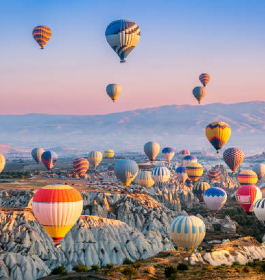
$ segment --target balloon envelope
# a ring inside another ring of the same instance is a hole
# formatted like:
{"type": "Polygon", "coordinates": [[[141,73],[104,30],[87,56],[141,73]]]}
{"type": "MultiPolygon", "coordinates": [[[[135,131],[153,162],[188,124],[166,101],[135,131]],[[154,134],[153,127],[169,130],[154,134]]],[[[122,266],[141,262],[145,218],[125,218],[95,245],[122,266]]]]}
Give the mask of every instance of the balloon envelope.
{"type": "Polygon", "coordinates": [[[188,176],[186,172],[186,167],[184,166],[179,166],[176,170],[176,174],[179,181],[182,185],[185,183],[188,178],[188,176]]]}
{"type": "Polygon", "coordinates": [[[205,87],[209,81],[210,79],[210,75],[206,73],[202,73],[199,77],[199,79],[203,85],[205,87]]]}
{"type": "Polygon", "coordinates": [[[260,189],[262,194],[262,198],[265,198],[265,183],[264,183],[259,187],[260,189]]]}
{"type": "Polygon", "coordinates": [[[201,100],[205,97],[206,93],[206,91],[205,87],[195,87],[193,90],[193,94],[194,96],[197,100],[200,105],[201,100]]]}
{"type": "Polygon", "coordinates": [[[121,86],[118,84],[110,84],[106,87],[106,91],[109,96],[113,101],[113,102],[117,99],[120,94],[122,90],[121,86]]]}
{"type": "Polygon", "coordinates": [[[186,166],[190,164],[191,163],[197,163],[197,157],[192,155],[186,155],[183,159],[183,166],[186,166]]]}
{"type": "Polygon", "coordinates": [[[259,221],[263,224],[264,224],[265,220],[265,198],[260,198],[262,199],[257,200],[254,206],[254,211],[255,215],[259,221]]]}
{"type": "Polygon", "coordinates": [[[254,171],[250,170],[245,170],[241,172],[240,172],[238,176],[238,181],[242,187],[243,184],[244,185],[255,185],[257,183],[258,179],[257,175],[254,171]]]}
{"type": "Polygon", "coordinates": [[[259,180],[263,178],[265,174],[265,164],[260,163],[256,163],[252,168],[252,169],[257,175],[259,180]]]}
{"type": "Polygon", "coordinates": [[[170,147],[165,147],[167,148],[163,148],[162,153],[163,156],[168,163],[170,163],[171,159],[174,157],[175,153],[175,149],[170,147]]]}
{"type": "Polygon", "coordinates": [[[158,155],[160,150],[160,146],[157,142],[151,141],[149,142],[147,142],[144,146],[144,151],[147,156],[148,157],[150,161],[154,161],[154,160],[157,156],[158,155]]]}
{"type": "Polygon", "coordinates": [[[209,179],[209,180],[214,181],[220,181],[221,171],[217,168],[215,167],[208,171],[207,175],[209,179]]]}
{"type": "Polygon", "coordinates": [[[58,158],[57,154],[54,152],[50,151],[46,151],[42,154],[41,159],[45,167],[49,170],[51,170],[54,166],[58,158]]]}
{"type": "Polygon", "coordinates": [[[215,212],[216,211],[220,210],[226,202],[227,200],[227,194],[223,189],[216,187],[210,187],[204,192],[203,199],[208,209],[215,212]]]}
{"type": "Polygon", "coordinates": [[[0,174],[2,172],[5,166],[6,162],[4,155],[0,153],[0,174]]]}
{"type": "Polygon", "coordinates": [[[190,151],[188,150],[182,150],[181,149],[180,154],[182,161],[183,159],[186,155],[190,155],[190,151]]]}
{"type": "Polygon", "coordinates": [[[186,166],[186,172],[190,180],[194,183],[198,181],[201,177],[203,173],[203,166],[201,164],[197,163],[190,163],[190,164],[186,166]]]}
{"type": "Polygon", "coordinates": [[[83,158],[78,158],[73,161],[73,167],[76,174],[80,177],[84,176],[86,173],[89,167],[89,163],[87,159],[83,158]]]}
{"type": "Polygon", "coordinates": [[[106,150],[104,152],[104,157],[107,158],[113,158],[114,156],[114,150],[110,149],[106,150]]]}
{"type": "Polygon", "coordinates": [[[236,173],[235,172],[239,166],[240,166],[244,159],[244,153],[241,149],[237,148],[230,148],[226,150],[225,150],[223,154],[223,158],[225,162],[228,166],[231,169],[232,173],[236,173]]]}
{"type": "Polygon", "coordinates": [[[151,172],[152,179],[156,182],[160,184],[162,184],[166,182],[170,179],[170,173],[169,169],[165,167],[159,166],[160,167],[155,167],[151,172]]]}
{"type": "Polygon", "coordinates": [[[200,182],[196,184],[193,187],[193,194],[198,198],[200,202],[203,202],[203,196],[206,190],[210,188],[211,186],[206,182],[200,182]]]}
{"type": "Polygon", "coordinates": [[[125,160],[120,160],[115,164],[114,168],[114,172],[116,176],[122,183],[125,187],[129,186],[136,176],[138,172],[138,166],[136,162],[132,160],[124,159],[125,160]]]}
{"type": "Polygon", "coordinates": [[[149,188],[153,186],[155,182],[154,181],[152,178],[151,173],[150,171],[142,171],[136,176],[135,181],[136,183],[145,188],[149,188]]]}
{"type": "Polygon", "coordinates": [[[42,50],[51,37],[52,33],[50,28],[46,26],[42,25],[43,26],[38,26],[34,28],[32,33],[33,37],[37,43],[38,43],[42,50]]]}
{"type": "Polygon", "coordinates": [[[31,153],[33,158],[37,163],[38,165],[41,161],[42,154],[46,151],[44,149],[40,148],[34,148],[31,153]]]}
{"type": "Polygon", "coordinates": [[[88,159],[89,161],[94,167],[96,169],[98,165],[99,165],[102,160],[102,156],[103,157],[101,152],[99,151],[91,151],[88,155],[88,159]]]}

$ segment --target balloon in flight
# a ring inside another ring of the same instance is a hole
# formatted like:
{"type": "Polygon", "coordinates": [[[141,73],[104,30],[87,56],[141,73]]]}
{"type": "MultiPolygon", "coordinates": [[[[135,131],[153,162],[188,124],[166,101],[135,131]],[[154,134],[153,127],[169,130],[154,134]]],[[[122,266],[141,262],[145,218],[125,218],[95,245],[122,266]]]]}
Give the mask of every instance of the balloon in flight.
{"type": "Polygon", "coordinates": [[[252,169],[257,175],[259,180],[263,178],[265,174],[265,164],[260,163],[256,163],[252,168],[252,169]]]}
{"type": "Polygon", "coordinates": [[[168,163],[170,163],[171,159],[174,157],[175,153],[175,149],[171,147],[165,147],[167,148],[163,148],[162,153],[163,156],[168,163]]]}
{"type": "Polygon", "coordinates": [[[211,186],[206,182],[200,182],[198,183],[193,186],[193,190],[192,190],[194,195],[198,198],[200,202],[203,202],[203,196],[206,190],[210,188],[211,186]]]}
{"type": "Polygon", "coordinates": [[[110,149],[104,151],[104,156],[105,158],[109,158],[109,159],[114,157],[114,150],[110,149]]]}
{"type": "Polygon", "coordinates": [[[99,151],[91,151],[88,155],[88,159],[91,164],[92,164],[95,169],[97,168],[97,167],[100,163],[102,161],[102,157],[103,157],[101,152],[99,151]]]}
{"type": "Polygon", "coordinates": [[[155,183],[153,179],[152,180],[151,172],[149,171],[142,171],[138,173],[135,179],[135,182],[144,188],[151,188],[154,184],[155,183]]]}
{"type": "Polygon", "coordinates": [[[182,150],[181,149],[180,154],[182,161],[183,159],[186,155],[190,155],[190,151],[188,150],[182,150]]]}
{"type": "Polygon", "coordinates": [[[0,153],[0,174],[2,172],[5,166],[6,162],[4,155],[0,153]]]}
{"type": "Polygon", "coordinates": [[[244,159],[244,153],[241,149],[237,148],[229,148],[225,150],[223,154],[223,158],[228,167],[230,168],[233,174],[234,174],[237,169],[242,163],[244,159]]]}
{"type": "Polygon", "coordinates": [[[195,87],[193,90],[193,94],[194,96],[197,100],[199,104],[200,104],[203,98],[205,97],[206,93],[206,88],[204,87],[195,87]]]}
{"type": "Polygon", "coordinates": [[[38,43],[42,50],[44,47],[51,37],[52,33],[50,28],[46,26],[42,25],[43,26],[38,26],[34,28],[32,33],[33,37],[37,43],[38,43]]]}
{"type": "Polygon", "coordinates": [[[214,213],[221,209],[226,202],[227,200],[227,194],[223,189],[216,187],[210,187],[204,192],[203,199],[208,209],[214,212],[214,213]]]}
{"type": "Polygon", "coordinates": [[[188,176],[186,172],[186,167],[184,166],[179,166],[176,170],[176,174],[177,178],[179,181],[182,186],[186,181],[188,178],[188,176]]]}
{"type": "Polygon", "coordinates": [[[41,159],[44,165],[47,169],[47,170],[51,170],[54,166],[58,158],[57,154],[55,152],[51,151],[46,151],[42,154],[41,159]]]}
{"type": "Polygon", "coordinates": [[[132,181],[134,180],[137,175],[138,171],[138,166],[136,162],[132,160],[126,159],[122,160],[120,160],[115,164],[114,168],[114,172],[116,176],[122,183],[125,187],[129,186],[132,181]]]}
{"type": "Polygon", "coordinates": [[[42,155],[45,151],[44,149],[40,148],[34,148],[31,153],[33,158],[36,162],[38,165],[41,161],[41,157],[42,155]]]}
{"type": "Polygon", "coordinates": [[[118,84],[110,84],[106,87],[106,91],[108,95],[112,100],[114,103],[115,101],[119,96],[122,90],[121,86],[118,84]]]}
{"type": "Polygon", "coordinates": [[[157,142],[151,141],[149,142],[147,142],[144,146],[144,151],[147,156],[148,157],[150,161],[154,161],[157,156],[158,155],[160,150],[160,146],[157,142]]]}
{"type": "Polygon", "coordinates": [[[238,175],[238,182],[239,182],[241,186],[246,185],[255,185],[257,183],[258,179],[257,175],[254,171],[250,170],[245,170],[241,172],[238,175]]]}
{"type": "Polygon", "coordinates": [[[190,163],[190,164],[186,166],[186,172],[190,180],[194,183],[198,181],[201,177],[203,173],[203,166],[201,164],[197,163],[190,163]]]}
{"type": "Polygon", "coordinates": [[[210,79],[210,75],[206,73],[202,73],[199,77],[200,82],[202,83],[204,87],[206,86],[210,79]]]}
{"type": "Polygon", "coordinates": [[[264,225],[265,219],[265,198],[260,198],[262,199],[257,200],[254,206],[254,211],[255,215],[260,222],[264,225]]]}
{"type": "Polygon", "coordinates": [[[265,183],[264,183],[259,187],[262,193],[262,198],[265,198],[265,183]]]}
{"type": "Polygon", "coordinates": [[[78,158],[73,161],[73,167],[76,174],[80,177],[84,176],[86,173],[89,167],[89,163],[87,159],[83,158],[78,158]]]}
{"type": "Polygon", "coordinates": [[[186,166],[190,164],[191,163],[197,163],[197,157],[193,155],[186,155],[183,159],[183,166],[186,166]]]}
{"type": "Polygon", "coordinates": [[[158,166],[160,167],[155,167],[151,172],[152,179],[159,184],[162,184],[166,182],[170,179],[170,172],[168,168],[166,167],[158,166]]]}
{"type": "Polygon", "coordinates": [[[218,181],[216,182],[220,181],[221,172],[217,167],[213,167],[215,168],[210,169],[207,174],[208,177],[210,181],[218,181]]]}

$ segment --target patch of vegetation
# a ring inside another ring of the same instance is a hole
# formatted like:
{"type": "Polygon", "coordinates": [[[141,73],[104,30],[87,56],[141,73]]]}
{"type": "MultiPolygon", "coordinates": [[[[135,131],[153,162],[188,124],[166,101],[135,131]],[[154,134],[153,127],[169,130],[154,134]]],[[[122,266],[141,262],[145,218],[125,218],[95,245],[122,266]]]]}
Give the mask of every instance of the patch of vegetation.
{"type": "Polygon", "coordinates": [[[187,264],[183,263],[179,263],[177,267],[177,270],[182,271],[189,270],[189,268],[187,264]]]}
{"type": "Polygon", "coordinates": [[[127,267],[123,268],[121,272],[123,272],[121,273],[127,276],[131,277],[136,274],[136,272],[135,268],[131,267],[127,267]]]}
{"type": "Polygon", "coordinates": [[[251,272],[251,268],[249,266],[245,266],[243,269],[243,272],[247,273],[251,272]]]}
{"type": "Polygon", "coordinates": [[[94,271],[98,271],[99,270],[99,266],[97,265],[93,265],[95,264],[91,265],[91,270],[94,271]]]}
{"type": "Polygon", "coordinates": [[[110,264],[106,264],[106,268],[108,269],[112,269],[114,266],[115,265],[108,263],[110,264]]]}
{"type": "Polygon", "coordinates": [[[53,275],[67,275],[67,270],[65,266],[61,265],[62,266],[59,266],[53,269],[51,273],[53,275]]]}
{"type": "Polygon", "coordinates": [[[241,264],[237,261],[235,261],[231,264],[234,266],[240,265],[241,264]]]}
{"type": "Polygon", "coordinates": [[[172,266],[167,266],[166,268],[165,266],[164,273],[166,277],[166,278],[170,278],[172,275],[177,273],[177,268],[172,266]]]}
{"type": "Polygon", "coordinates": [[[264,272],[265,272],[265,263],[263,262],[260,267],[261,271],[264,272]]]}
{"type": "Polygon", "coordinates": [[[130,260],[131,259],[126,258],[123,260],[123,265],[129,265],[134,263],[130,260]]]}
{"type": "Polygon", "coordinates": [[[141,267],[142,265],[143,264],[139,261],[135,262],[135,264],[134,262],[133,267],[137,269],[141,267]]]}
{"type": "Polygon", "coordinates": [[[74,271],[79,272],[88,272],[89,270],[89,268],[85,265],[75,265],[73,268],[74,271]]]}

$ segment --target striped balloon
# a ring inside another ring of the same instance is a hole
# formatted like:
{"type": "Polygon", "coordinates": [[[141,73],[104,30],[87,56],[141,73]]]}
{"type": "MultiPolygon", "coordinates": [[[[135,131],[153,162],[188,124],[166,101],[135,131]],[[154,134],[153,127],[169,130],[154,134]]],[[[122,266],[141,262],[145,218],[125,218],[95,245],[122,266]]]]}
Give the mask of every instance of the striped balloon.
{"type": "Polygon", "coordinates": [[[265,198],[262,198],[258,200],[257,201],[254,206],[254,211],[255,215],[259,221],[263,224],[264,224],[265,220],[265,198]]]}
{"type": "Polygon", "coordinates": [[[151,172],[149,171],[142,171],[139,173],[138,174],[135,179],[135,182],[144,188],[151,188],[154,184],[155,183],[153,179],[152,180],[151,172]]]}
{"type": "Polygon", "coordinates": [[[188,178],[188,176],[186,172],[186,167],[184,166],[179,166],[176,170],[176,174],[178,179],[182,186],[185,183],[188,178]]]}
{"type": "Polygon", "coordinates": [[[45,167],[49,170],[51,170],[54,166],[58,158],[57,154],[54,152],[50,151],[46,151],[42,154],[41,159],[45,167]]]}
{"type": "Polygon", "coordinates": [[[195,87],[193,90],[193,94],[194,96],[197,100],[200,105],[201,100],[205,97],[206,93],[206,91],[205,87],[195,87]]]}
{"type": "Polygon", "coordinates": [[[198,198],[200,202],[203,202],[203,196],[206,190],[210,188],[211,186],[206,182],[200,182],[196,184],[193,187],[193,194],[198,198]]]}
{"type": "Polygon", "coordinates": [[[219,152],[219,150],[223,147],[230,137],[231,133],[231,129],[229,125],[227,123],[223,122],[212,122],[206,127],[205,132],[206,136],[209,141],[213,146],[216,150],[218,154],[219,152]]]}
{"type": "Polygon", "coordinates": [[[227,200],[227,194],[223,189],[216,187],[210,187],[204,192],[203,199],[206,205],[209,210],[214,211],[215,214],[216,212],[216,211],[220,210],[226,202],[227,200]]]}
{"type": "Polygon", "coordinates": [[[123,63],[125,62],[125,59],[138,43],[140,39],[141,34],[139,26],[134,22],[129,20],[116,20],[109,24],[105,32],[105,34],[107,41],[113,50],[116,52],[120,59],[120,62],[123,63]]]}
{"type": "Polygon", "coordinates": [[[113,158],[114,156],[114,150],[110,149],[106,150],[104,152],[104,157],[107,158],[113,158]]]}
{"type": "Polygon", "coordinates": [[[258,179],[257,175],[254,171],[250,170],[245,170],[241,172],[240,172],[238,176],[238,182],[239,182],[241,186],[246,185],[255,185],[257,183],[258,179]]]}
{"type": "Polygon", "coordinates": [[[183,160],[183,166],[186,166],[190,164],[191,163],[197,163],[197,157],[192,155],[188,155],[184,157],[183,160]]]}
{"type": "Polygon", "coordinates": [[[206,73],[202,73],[199,77],[199,79],[203,85],[205,87],[209,81],[210,79],[210,75],[206,73]]]}
{"type": "Polygon", "coordinates": [[[40,148],[34,148],[31,153],[33,158],[37,163],[38,165],[41,161],[41,157],[42,155],[45,151],[44,149],[40,148]]]}
{"type": "Polygon", "coordinates": [[[216,182],[220,181],[221,171],[217,168],[212,168],[212,169],[208,171],[207,175],[210,181],[218,181],[216,182]]]}
{"type": "Polygon", "coordinates": [[[257,175],[259,180],[263,178],[265,174],[265,164],[259,163],[255,164],[252,168],[252,169],[257,175]]]}
{"type": "Polygon", "coordinates": [[[262,194],[262,198],[265,198],[265,183],[264,183],[259,187],[262,194]]]}
{"type": "Polygon", "coordinates": [[[115,101],[118,97],[120,94],[122,90],[121,86],[118,84],[110,84],[106,87],[106,91],[109,96],[112,100],[114,103],[115,101]]]}
{"type": "Polygon", "coordinates": [[[66,234],[72,227],[80,216],[83,208],[83,200],[79,192],[74,188],[70,186],[66,185],[49,185],[42,188],[37,191],[33,198],[32,207],[33,212],[36,218],[46,231],[53,239],[55,243],[62,239],[66,234]]]}
{"type": "Polygon", "coordinates": [[[136,162],[132,160],[124,159],[125,160],[120,160],[115,164],[114,168],[114,172],[116,176],[122,183],[125,187],[129,186],[132,181],[134,180],[137,175],[138,171],[138,166],[136,162]]]}
{"type": "Polygon", "coordinates": [[[92,164],[95,169],[97,168],[97,167],[100,163],[102,161],[102,157],[103,157],[101,152],[99,151],[91,151],[88,155],[88,159],[91,164],[92,164]]]}
{"type": "Polygon", "coordinates": [[[49,27],[42,25],[44,26],[38,26],[34,28],[32,34],[35,40],[39,45],[42,48],[40,49],[44,49],[44,47],[51,37],[52,33],[50,28],[49,27]]]}
{"type": "Polygon", "coordinates": [[[174,157],[175,153],[175,149],[170,147],[165,147],[167,148],[163,148],[162,153],[163,156],[168,163],[170,163],[171,159],[174,157]]]}
{"type": "Polygon", "coordinates": [[[181,149],[180,154],[182,161],[183,159],[186,155],[190,155],[190,151],[188,150],[182,150],[181,149]]]}
{"type": "Polygon", "coordinates": [[[174,220],[173,221],[170,226],[170,236],[176,246],[183,248],[187,250],[194,248],[197,248],[201,243],[205,236],[206,230],[206,228],[204,222],[199,218],[194,216],[190,216],[186,215],[188,216],[179,216],[174,220]]]}
{"type": "Polygon", "coordinates": [[[236,193],[236,199],[237,201],[247,214],[253,212],[254,206],[257,200],[258,200],[263,197],[262,196],[260,189],[253,185],[244,185],[239,188],[236,193]]]}
{"type": "Polygon", "coordinates": [[[6,162],[4,155],[0,153],[0,174],[2,172],[5,166],[6,162]]]}
{"type": "Polygon", "coordinates": [[[197,163],[190,163],[190,164],[186,166],[186,172],[188,176],[191,180],[194,183],[198,181],[201,177],[203,173],[203,166],[201,164],[197,163]]]}
{"type": "Polygon", "coordinates": [[[160,150],[160,146],[157,142],[151,141],[149,142],[147,142],[144,146],[144,151],[147,156],[148,157],[150,161],[154,161],[157,156],[158,155],[160,150]]]}
{"type": "Polygon", "coordinates": [[[159,184],[162,184],[166,182],[170,179],[170,173],[169,169],[165,167],[159,166],[160,167],[155,167],[151,172],[152,179],[159,184]]]}
{"type": "Polygon", "coordinates": [[[225,162],[231,170],[233,174],[234,174],[237,169],[242,163],[244,159],[244,153],[241,149],[237,148],[230,148],[226,150],[225,150],[223,154],[223,158],[225,162]]]}
{"type": "Polygon", "coordinates": [[[76,174],[80,177],[84,176],[86,173],[89,167],[89,163],[87,159],[83,158],[78,158],[73,161],[73,167],[76,174]]]}

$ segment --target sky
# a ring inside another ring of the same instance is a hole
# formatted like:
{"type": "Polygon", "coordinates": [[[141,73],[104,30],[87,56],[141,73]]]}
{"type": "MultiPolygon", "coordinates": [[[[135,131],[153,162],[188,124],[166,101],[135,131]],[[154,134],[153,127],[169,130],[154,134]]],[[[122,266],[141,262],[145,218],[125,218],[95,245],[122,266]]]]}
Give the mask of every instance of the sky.
{"type": "Polygon", "coordinates": [[[1,114],[17,114],[36,113],[59,114],[101,114],[174,104],[187,104],[196,105],[197,101],[192,95],[192,89],[200,84],[198,77],[203,71],[211,74],[211,80],[207,86],[207,94],[201,104],[220,102],[229,103],[252,101],[265,101],[265,84],[264,80],[265,66],[265,0],[224,0],[220,1],[204,0],[125,1],[59,0],[23,0],[0,0],[1,43],[0,48],[0,74],[1,114]],[[118,19],[129,19],[137,23],[141,30],[141,38],[137,46],[128,57],[126,64],[120,64],[118,57],[105,40],[105,30],[109,23],[118,19]],[[40,50],[32,35],[32,29],[38,25],[45,25],[51,28],[53,35],[44,50],[40,50]],[[119,83],[122,87],[122,92],[118,100],[113,104],[106,93],[106,86],[110,83],[119,83]]]}

